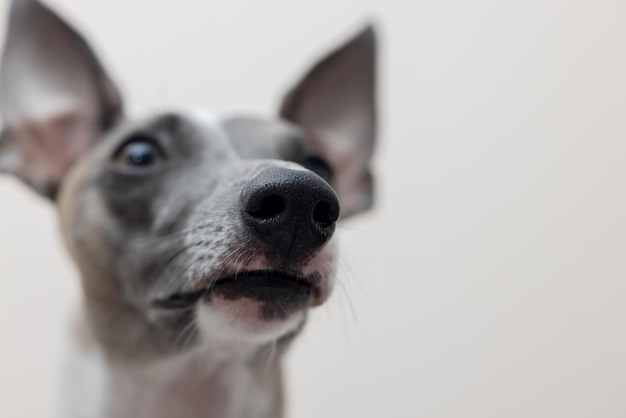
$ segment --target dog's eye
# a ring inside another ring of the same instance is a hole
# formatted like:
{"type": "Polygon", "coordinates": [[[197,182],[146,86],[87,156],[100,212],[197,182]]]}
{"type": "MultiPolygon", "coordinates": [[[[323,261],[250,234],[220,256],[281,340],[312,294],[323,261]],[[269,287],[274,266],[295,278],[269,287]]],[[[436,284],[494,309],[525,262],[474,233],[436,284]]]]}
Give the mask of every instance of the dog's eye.
{"type": "Polygon", "coordinates": [[[114,158],[115,162],[119,165],[127,167],[135,167],[139,168],[146,167],[152,167],[162,162],[165,158],[161,149],[154,140],[148,137],[138,136],[126,142],[117,152],[114,158]]]}
{"type": "Polygon", "coordinates": [[[306,168],[310,170],[318,175],[328,182],[332,180],[333,173],[331,168],[325,160],[318,156],[310,156],[306,158],[302,165],[306,168]]]}

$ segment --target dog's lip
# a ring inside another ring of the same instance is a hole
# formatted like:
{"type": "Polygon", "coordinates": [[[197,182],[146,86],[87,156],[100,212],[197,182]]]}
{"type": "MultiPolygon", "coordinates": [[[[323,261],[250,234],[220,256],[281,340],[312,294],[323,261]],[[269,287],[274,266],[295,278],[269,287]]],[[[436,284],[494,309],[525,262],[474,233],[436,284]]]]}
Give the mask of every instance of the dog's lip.
{"type": "Polygon", "coordinates": [[[211,290],[224,286],[233,285],[251,286],[264,287],[296,287],[309,289],[312,285],[311,280],[303,277],[286,273],[267,270],[256,270],[254,271],[248,271],[224,277],[217,280],[213,285],[211,290]]]}
{"type": "Polygon", "coordinates": [[[289,288],[299,291],[306,291],[315,295],[319,292],[315,285],[315,280],[313,276],[304,276],[277,271],[269,270],[251,270],[231,274],[209,282],[208,286],[195,290],[177,292],[163,298],[159,298],[153,301],[153,305],[158,308],[165,309],[180,309],[189,308],[193,306],[202,298],[209,296],[215,289],[219,290],[224,287],[245,286],[253,286],[257,287],[282,289],[289,288]]]}

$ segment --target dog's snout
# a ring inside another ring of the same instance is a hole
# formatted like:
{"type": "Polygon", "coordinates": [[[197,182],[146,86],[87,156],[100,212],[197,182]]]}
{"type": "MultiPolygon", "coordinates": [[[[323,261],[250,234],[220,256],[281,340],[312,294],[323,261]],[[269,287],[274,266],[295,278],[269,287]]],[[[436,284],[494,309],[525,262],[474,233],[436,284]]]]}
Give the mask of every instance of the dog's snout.
{"type": "Polygon", "coordinates": [[[279,262],[292,262],[304,258],[327,242],[333,234],[340,210],[338,199],[332,188],[320,177],[308,171],[295,170],[283,168],[271,168],[264,171],[246,185],[241,194],[241,211],[244,222],[271,252],[277,256],[279,262]]]}

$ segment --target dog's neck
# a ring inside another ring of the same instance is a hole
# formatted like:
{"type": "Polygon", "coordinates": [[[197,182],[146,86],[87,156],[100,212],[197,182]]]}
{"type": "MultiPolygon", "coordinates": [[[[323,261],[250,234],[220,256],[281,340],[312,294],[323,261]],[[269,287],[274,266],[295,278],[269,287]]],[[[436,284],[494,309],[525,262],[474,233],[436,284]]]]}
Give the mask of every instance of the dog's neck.
{"type": "Polygon", "coordinates": [[[136,333],[127,341],[134,341],[136,349],[127,351],[125,356],[119,355],[125,347],[118,350],[113,350],[114,341],[102,341],[102,333],[97,332],[101,324],[93,323],[90,309],[83,308],[78,313],[72,331],[69,350],[66,354],[65,377],[69,383],[63,387],[72,392],[63,397],[61,416],[71,416],[131,418],[210,417],[233,418],[260,417],[277,418],[282,416],[282,393],[280,359],[286,342],[266,347],[257,347],[242,345],[230,346],[207,343],[170,355],[159,354],[160,348],[152,346],[152,337],[140,320],[131,316],[120,316],[117,320],[126,322],[125,330],[136,333]],[[144,359],[140,354],[141,350],[146,350],[144,359]],[[75,396],[77,390],[85,396],[75,396]],[[85,408],[84,415],[76,414],[85,408]]]}

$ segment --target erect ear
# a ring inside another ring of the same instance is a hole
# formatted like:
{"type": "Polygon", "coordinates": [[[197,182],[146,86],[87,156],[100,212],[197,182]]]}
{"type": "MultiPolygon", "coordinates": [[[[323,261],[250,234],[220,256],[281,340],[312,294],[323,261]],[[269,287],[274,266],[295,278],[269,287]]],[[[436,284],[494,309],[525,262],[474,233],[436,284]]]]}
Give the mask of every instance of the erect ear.
{"type": "Polygon", "coordinates": [[[376,82],[376,42],[374,29],[369,25],[355,37],[316,64],[284,99],[280,112],[281,117],[295,123],[303,128],[311,147],[328,161],[334,173],[333,185],[340,199],[342,218],[369,208],[372,204],[372,178],[369,167],[375,141],[376,119],[375,92],[376,82]]]}
{"type": "Polygon", "coordinates": [[[13,0],[10,10],[7,37],[0,68],[0,112],[5,126],[0,139],[0,171],[12,173],[42,194],[54,199],[62,179],[73,162],[94,145],[103,132],[111,127],[123,113],[120,95],[106,74],[96,57],[82,37],[56,14],[36,0],[13,0]]]}

